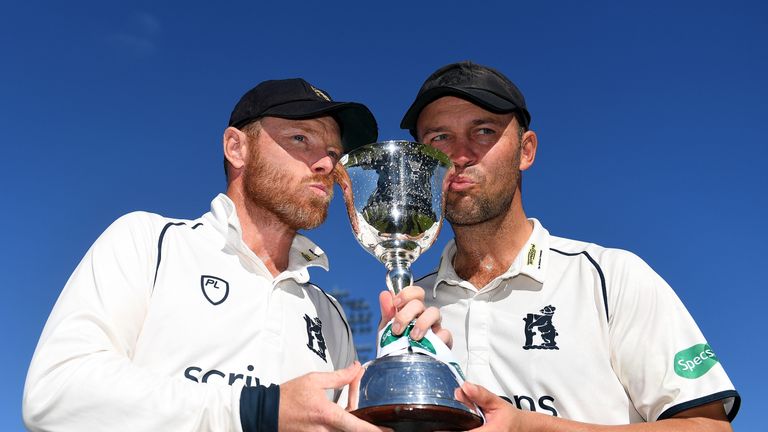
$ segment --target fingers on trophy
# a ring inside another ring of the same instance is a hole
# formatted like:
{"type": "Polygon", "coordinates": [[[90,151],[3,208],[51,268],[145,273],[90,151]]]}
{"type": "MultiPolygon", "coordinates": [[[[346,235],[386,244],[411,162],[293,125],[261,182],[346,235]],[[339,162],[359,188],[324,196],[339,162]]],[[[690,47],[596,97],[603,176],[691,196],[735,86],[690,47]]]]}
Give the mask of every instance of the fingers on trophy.
{"type": "MultiPolygon", "coordinates": [[[[389,290],[395,295],[413,282],[410,265],[433,244],[441,229],[444,211],[443,182],[452,165],[449,158],[438,150],[419,143],[404,141],[384,141],[363,146],[345,155],[337,166],[336,181],[340,184],[354,235],[362,247],[383,263],[387,270],[386,282],[389,290]]],[[[416,341],[409,338],[409,328],[400,335],[394,335],[388,325],[379,334],[377,359],[369,363],[361,380],[355,415],[377,425],[389,427],[396,431],[469,430],[484,423],[477,408],[457,399],[455,395],[463,380],[461,369],[446,346],[433,334],[416,341]]]]}

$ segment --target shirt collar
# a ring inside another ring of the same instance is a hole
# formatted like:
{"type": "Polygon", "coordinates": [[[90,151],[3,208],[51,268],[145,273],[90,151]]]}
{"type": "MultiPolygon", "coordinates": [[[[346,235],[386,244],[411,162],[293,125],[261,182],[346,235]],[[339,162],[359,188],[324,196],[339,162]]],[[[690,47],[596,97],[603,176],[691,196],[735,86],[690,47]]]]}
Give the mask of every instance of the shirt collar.
{"type": "MultiPolygon", "coordinates": [[[[259,263],[261,268],[266,271],[262,260],[247,247],[242,239],[242,230],[234,204],[228,196],[220,193],[211,201],[211,211],[205,217],[209,224],[224,237],[226,246],[240,253],[250,256],[259,263]]],[[[297,234],[294,238],[290,249],[288,267],[279,275],[275,278],[274,283],[287,279],[293,279],[300,283],[305,283],[309,281],[309,274],[307,268],[316,266],[328,271],[329,263],[327,256],[321,248],[305,236],[297,234]]]]}
{"type": "MultiPolygon", "coordinates": [[[[536,218],[528,218],[533,224],[533,229],[529,238],[507,270],[488,284],[491,286],[504,279],[510,279],[520,274],[526,275],[540,283],[544,284],[549,253],[549,233],[536,218]]],[[[457,275],[452,263],[456,253],[455,239],[452,239],[445,247],[442,253],[437,275],[433,288],[433,297],[436,296],[436,290],[440,283],[460,286],[477,292],[477,288],[457,275]]]]}

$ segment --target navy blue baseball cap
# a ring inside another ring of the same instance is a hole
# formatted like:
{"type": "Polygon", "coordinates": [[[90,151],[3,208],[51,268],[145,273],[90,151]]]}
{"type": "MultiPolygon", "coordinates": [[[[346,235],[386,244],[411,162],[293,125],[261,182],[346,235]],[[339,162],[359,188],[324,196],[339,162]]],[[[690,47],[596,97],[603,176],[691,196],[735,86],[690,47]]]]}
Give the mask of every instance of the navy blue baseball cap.
{"type": "Polygon", "coordinates": [[[329,94],[300,78],[287,79],[264,81],[244,94],[234,108],[229,119],[229,126],[240,128],[263,117],[275,117],[289,119],[309,119],[328,115],[333,117],[339,125],[342,145],[346,153],[356,148],[377,141],[378,130],[375,118],[371,112],[365,105],[354,102],[341,102],[333,101],[329,94]]]}
{"type": "Polygon", "coordinates": [[[405,114],[399,127],[409,130],[412,135],[416,138],[416,126],[418,118],[421,112],[427,105],[444,96],[455,96],[466,100],[494,113],[506,113],[513,112],[517,114],[522,126],[528,129],[531,119],[522,92],[505,76],[495,69],[467,61],[447,65],[439,69],[429,76],[420,89],[415,100],[405,114]]]}

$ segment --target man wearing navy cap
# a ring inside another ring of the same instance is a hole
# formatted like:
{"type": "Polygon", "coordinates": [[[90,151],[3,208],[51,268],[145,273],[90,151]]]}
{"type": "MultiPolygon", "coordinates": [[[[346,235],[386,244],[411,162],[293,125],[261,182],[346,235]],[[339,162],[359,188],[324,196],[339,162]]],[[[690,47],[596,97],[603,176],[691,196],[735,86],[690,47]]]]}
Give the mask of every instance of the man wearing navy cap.
{"type": "Polygon", "coordinates": [[[466,374],[465,393],[484,410],[488,423],[476,431],[560,431],[615,430],[601,425],[621,425],[620,430],[728,431],[741,401],[714,352],[679,299],[663,279],[633,253],[550,235],[538,220],[526,218],[521,195],[522,172],[533,165],[538,145],[537,135],[529,129],[531,118],[521,91],[505,76],[492,68],[463,61],[440,68],[426,80],[400,124],[418,140],[445,152],[455,164],[447,179],[446,214],[456,236],[445,248],[437,271],[415,282],[427,290],[426,302],[441,309],[443,326],[453,332],[453,350],[466,374]]]}
{"type": "MultiPolygon", "coordinates": [[[[227,431],[380,430],[348,413],[334,402],[344,397],[341,390],[361,374],[350,331],[339,303],[309,281],[308,267],[329,268],[324,251],[296,231],[316,227],[325,219],[332,192],[332,173],[341,154],[377,139],[377,127],[373,115],[363,104],[333,101],[325,92],[300,79],[264,81],[244,95],[236,105],[222,139],[228,188],[211,202],[211,211],[196,220],[173,219],[145,212],[132,212],[113,223],[95,242],[69,280],[50,315],[33,358],[26,381],[23,405],[24,423],[32,430],[92,431],[137,431],[204,430],[227,431]]],[[[409,321],[423,310],[423,291],[411,289],[399,299],[405,306],[398,319],[409,321]]],[[[425,331],[440,318],[434,310],[419,317],[417,324],[425,331]]]]}

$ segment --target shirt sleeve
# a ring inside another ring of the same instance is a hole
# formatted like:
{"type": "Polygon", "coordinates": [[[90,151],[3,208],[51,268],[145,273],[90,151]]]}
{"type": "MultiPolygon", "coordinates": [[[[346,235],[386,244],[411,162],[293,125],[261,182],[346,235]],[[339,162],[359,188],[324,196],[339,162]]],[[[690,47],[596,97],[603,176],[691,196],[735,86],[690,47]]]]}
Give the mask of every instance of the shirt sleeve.
{"type": "Polygon", "coordinates": [[[131,361],[151,297],[158,239],[165,220],[159,216],[146,213],[132,213],[119,219],[106,230],[92,246],[69,279],[50,315],[39,341],[28,372],[23,399],[23,416],[26,426],[31,430],[83,431],[89,430],[132,431],[146,430],[240,431],[240,393],[243,385],[201,384],[180,378],[164,376],[136,366],[131,361]]]}
{"type": "Polygon", "coordinates": [[[711,346],[707,342],[690,314],[669,285],[640,258],[626,251],[611,250],[606,253],[607,262],[613,262],[605,267],[607,283],[609,316],[609,334],[611,346],[611,359],[614,370],[628,393],[637,411],[648,421],[667,418],[687,409],[719,400],[723,402],[729,419],[733,419],[738,411],[740,399],[711,346]]]}
{"type": "Polygon", "coordinates": [[[245,387],[242,390],[240,402],[240,413],[243,432],[278,432],[278,426],[280,388],[276,385],[270,385],[269,387],[258,385],[259,386],[245,387]]]}

